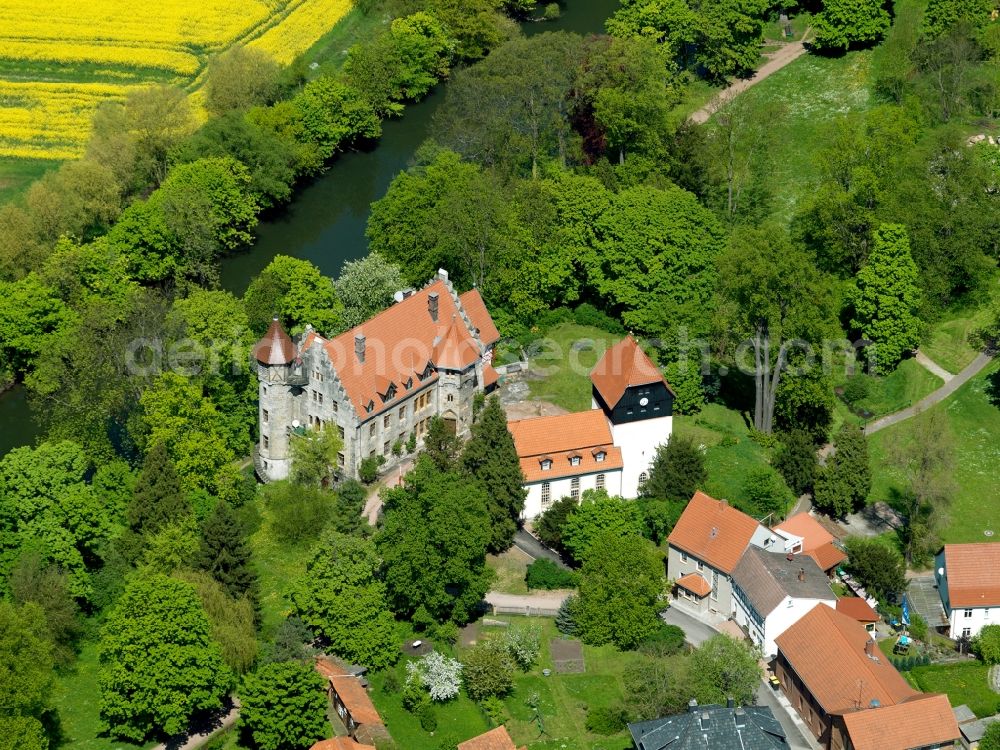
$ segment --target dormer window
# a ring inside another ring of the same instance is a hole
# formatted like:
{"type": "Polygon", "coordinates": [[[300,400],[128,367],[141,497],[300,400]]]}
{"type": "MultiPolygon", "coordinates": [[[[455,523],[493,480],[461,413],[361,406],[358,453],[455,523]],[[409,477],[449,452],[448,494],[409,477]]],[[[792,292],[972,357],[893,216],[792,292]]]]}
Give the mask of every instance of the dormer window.
{"type": "Polygon", "coordinates": [[[367,404],[365,408],[367,413],[371,413],[373,411],[374,407],[374,402],[370,400],[367,404]]]}
{"type": "Polygon", "coordinates": [[[581,457],[578,455],[574,455],[569,457],[569,459],[571,466],[579,466],[581,462],[581,457]]]}
{"type": "Polygon", "coordinates": [[[595,452],[594,456],[596,462],[604,462],[606,458],[606,452],[602,450],[598,450],[600,451],[595,452]]]}
{"type": "Polygon", "coordinates": [[[405,382],[405,387],[407,390],[411,389],[413,385],[413,381],[412,377],[409,377],[405,382]]]}
{"type": "Polygon", "coordinates": [[[543,471],[547,471],[551,469],[552,465],[552,460],[548,458],[545,458],[540,461],[541,468],[543,471]]]}

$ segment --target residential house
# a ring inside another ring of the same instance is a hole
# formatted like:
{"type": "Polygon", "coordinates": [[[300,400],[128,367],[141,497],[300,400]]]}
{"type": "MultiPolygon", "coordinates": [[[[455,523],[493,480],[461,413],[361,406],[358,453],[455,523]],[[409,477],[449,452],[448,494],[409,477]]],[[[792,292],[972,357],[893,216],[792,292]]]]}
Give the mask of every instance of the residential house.
{"type": "Polygon", "coordinates": [[[505,727],[502,725],[484,734],[463,742],[458,743],[457,750],[526,750],[526,748],[516,748],[505,727]]]}
{"type": "Polygon", "coordinates": [[[673,393],[662,373],[632,337],[628,336],[606,351],[590,374],[592,386],[592,410],[583,412],[511,421],[509,425],[525,479],[526,499],[523,517],[529,519],[540,515],[555,501],[563,497],[578,499],[587,489],[603,489],[614,496],[635,497],[648,476],[657,447],[667,442],[671,436],[673,393]]]}
{"type": "Polygon", "coordinates": [[[880,620],[879,616],[872,608],[865,599],[858,597],[848,596],[837,599],[835,610],[856,620],[870,633],[874,631],[876,623],[880,620]]]}
{"type": "Polygon", "coordinates": [[[674,583],[674,597],[683,599],[700,611],[714,611],[729,616],[734,612],[731,581],[731,575],[749,545],[767,548],[773,544],[774,537],[768,529],[749,516],[721,501],[698,490],[689,502],[668,538],[667,575],[674,583]]]}
{"type": "Polygon", "coordinates": [[[728,706],[714,705],[698,706],[697,701],[692,700],[687,713],[675,715],[653,720],[633,723],[628,725],[636,750],[735,750],[778,750],[788,748],[785,734],[779,722],[768,707],[760,706],[735,707],[731,702],[728,706]]]}
{"type": "Polygon", "coordinates": [[[778,653],[775,662],[775,673],[789,702],[826,750],[938,750],[952,747],[961,736],[946,695],[924,694],[913,689],[880,651],[875,642],[858,621],[824,604],[812,609],[776,639],[778,653]]]}
{"type": "Polygon", "coordinates": [[[796,554],[802,553],[810,556],[827,575],[832,576],[839,565],[849,557],[837,544],[834,536],[806,511],[794,515],[772,528],[787,541],[786,550],[796,554]]]}
{"type": "Polygon", "coordinates": [[[329,696],[334,709],[351,737],[361,745],[375,745],[376,741],[388,738],[389,734],[363,683],[363,678],[357,669],[352,669],[334,658],[323,656],[316,659],[316,670],[329,681],[329,696]]]}
{"type": "Polygon", "coordinates": [[[375,745],[360,744],[350,737],[335,737],[333,738],[324,740],[317,742],[311,746],[310,750],[376,750],[375,745]]]}
{"type": "Polygon", "coordinates": [[[760,649],[766,658],[777,654],[775,639],[813,608],[821,604],[835,606],[837,598],[830,586],[828,578],[813,559],[807,555],[766,551],[750,544],[732,573],[732,587],[735,606],[734,620],[760,649]]]}
{"type": "Polygon", "coordinates": [[[494,387],[499,377],[492,365],[492,351],[500,336],[477,290],[458,295],[443,270],[421,290],[400,292],[398,302],[359,326],[327,340],[308,325],[304,334],[293,340],[276,319],[253,350],[259,384],[259,422],[260,442],[253,454],[258,475],[265,481],[283,479],[290,473],[292,440],[307,438],[309,429],[336,429],[344,444],[336,467],[340,476],[357,478],[362,460],[380,455],[391,460],[395,445],[407,443],[412,435],[420,444],[432,417],[439,416],[452,431],[465,438],[470,430],[474,397],[494,387]]]}
{"type": "Polygon", "coordinates": [[[974,637],[987,624],[1000,624],[1000,542],[989,543],[948,544],[936,555],[935,576],[938,589],[949,625],[949,636],[954,639],[974,637]]]}

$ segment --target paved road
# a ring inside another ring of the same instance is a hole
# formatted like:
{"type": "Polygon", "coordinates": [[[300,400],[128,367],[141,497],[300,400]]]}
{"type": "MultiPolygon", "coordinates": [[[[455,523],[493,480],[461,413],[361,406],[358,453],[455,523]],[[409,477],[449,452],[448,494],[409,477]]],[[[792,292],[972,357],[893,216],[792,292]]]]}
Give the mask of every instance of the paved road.
{"type": "Polygon", "coordinates": [[[514,546],[527,554],[535,560],[542,558],[548,559],[565,569],[569,569],[557,553],[544,545],[539,540],[524,529],[518,529],[514,538],[514,546]]]}
{"type": "Polygon", "coordinates": [[[953,379],[955,376],[932,360],[918,348],[915,355],[916,362],[933,374],[940,378],[946,383],[953,379]]]}
{"type": "MultiPolygon", "coordinates": [[[[798,725],[775,692],[763,680],[757,694],[758,704],[768,706],[783,727],[791,750],[818,750],[818,745],[805,728],[798,725]]],[[[671,607],[660,616],[667,622],[682,628],[685,632],[686,640],[694,646],[698,646],[719,633],[714,628],[675,607],[671,607]]]]}
{"type": "Polygon", "coordinates": [[[557,610],[563,602],[572,592],[567,590],[557,590],[555,591],[538,591],[528,594],[511,594],[491,591],[485,595],[485,599],[491,606],[498,607],[539,608],[537,609],[557,610]]]}
{"type": "MultiPolygon", "coordinates": [[[[757,70],[751,78],[737,80],[714,97],[710,102],[690,116],[689,120],[697,124],[705,123],[712,115],[728,102],[744,91],[795,60],[806,51],[802,41],[787,44],[772,54],[766,63],[757,70]]],[[[809,29],[804,35],[808,35],[809,29]]]]}
{"type": "Polygon", "coordinates": [[[985,353],[980,353],[972,363],[939,388],[912,406],[881,418],[872,422],[865,427],[864,431],[867,436],[893,425],[911,418],[949,397],[959,388],[983,370],[992,360],[992,355],[985,353]]]}

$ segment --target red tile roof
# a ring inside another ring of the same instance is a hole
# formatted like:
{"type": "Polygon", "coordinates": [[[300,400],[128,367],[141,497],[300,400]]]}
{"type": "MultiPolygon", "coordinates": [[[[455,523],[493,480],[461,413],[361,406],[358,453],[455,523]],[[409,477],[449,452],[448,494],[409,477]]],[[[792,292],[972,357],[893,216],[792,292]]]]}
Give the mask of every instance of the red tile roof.
{"type": "Polygon", "coordinates": [[[865,654],[870,635],[858,621],[825,605],[820,603],[775,639],[778,649],[810,692],[828,714],[836,714],[868,707],[873,699],[883,706],[894,705],[921,694],[911,688],[876,646],[873,658],[865,654]]]}
{"type": "Polygon", "coordinates": [[[489,387],[498,382],[500,376],[497,370],[493,366],[492,364],[484,365],[483,372],[484,387],[489,387]]]}
{"type": "Polygon", "coordinates": [[[908,750],[928,746],[944,745],[960,739],[960,732],[947,696],[937,694],[920,696],[896,705],[857,711],[845,714],[843,720],[855,750],[908,750]]]}
{"type": "Polygon", "coordinates": [[[844,597],[838,599],[836,605],[837,611],[862,623],[870,623],[877,622],[879,618],[878,614],[872,609],[864,599],[857,597],[844,597]]]}
{"type": "Polygon", "coordinates": [[[517,750],[505,727],[500,726],[484,734],[461,743],[457,745],[458,750],[517,750]]]}
{"type": "Polygon", "coordinates": [[[711,585],[700,575],[696,573],[690,573],[677,579],[675,584],[701,597],[707,596],[711,591],[711,585]]]}
{"type": "Polygon", "coordinates": [[[604,471],[621,470],[623,463],[621,449],[614,446],[610,428],[603,412],[597,409],[582,412],[517,420],[508,423],[508,428],[512,434],[522,470],[528,482],[535,482],[604,471]],[[541,468],[543,459],[552,460],[552,467],[546,471],[541,468]],[[574,467],[570,461],[570,456],[580,456],[580,464],[574,467]],[[598,452],[605,452],[604,461],[597,461],[598,452]]]}
{"type": "Polygon", "coordinates": [[[803,544],[802,551],[814,559],[822,570],[828,571],[848,558],[847,555],[833,544],[835,538],[810,515],[806,511],[792,516],[774,528],[802,538],[803,544]]]}
{"type": "Polygon", "coordinates": [[[821,569],[828,572],[847,559],[847,554],[841,550],[832,543],[828,543],[816,548],[808,551],[804,553],[813,558],[821,569]]]}
{"type": "Polygon", "coordinates": [[[668,538],[669,544],[688,553],[726,573],[732,572],[759,526],[758,522],[724,502],[717,500],[698,490],[689,502],[668,538]]]}
{"type": "Polygon", "coordinates": [[[629,387],[645,385],[661,382],[670,388],[662,373],[630,334],[624,339],[608,349],[590,374],[591,381],[600,394],[607,406],[613,408],[619,401],[629,387]]]}
{"type": "Polygon", "coordinates": [[[480,339],[485,346],[490,347],[497,343],[500,338],[500,334],[493,321],[478,290],[473,289],[460,295],[459,299],[474,327],[478,329],[480,339]]]}
{"type": "Polygon", "coordinates": [[[253,349],[253,356],[259,362],[266,365],[286,365],[292,362],[295,357],[295,348],[291,339],[280,324],[279,320],[275,318],[270,325],[266,333],[255,345],[253,349]]]}
{"type": "Polygon", "coordinates": [[[984,607],[1000,605],[1000,543],[989,543],[947,544],[944,548],[945,567],[947,580],[949,602],[952,607],[984,607]]]}
{"type": "Polygon", "coordinates": [[[314,345],[323,346],[358,416],[364,420],[396,406],[400,395],[411,393],[438,380],[435,369],[465,369],[475,364],[487,348],[475,339],[474,329],[484,330],[488,316],[484,306],[476,314],[475,324],[445,280],[438,279],[362,324],[328,341],[312,331],[303,340],[303,351],[314,345]],[[356,356],[356,336],[365,336],[365,356],[363,362],[356,356]],[[438,301],[437,321],[431,316],[429,301],[430,294],[436,294],[438,301]],[[397,396],[386,401],[382,399],[391,383],[395,386],[397,396]],[[429,365],[432,369],[424,380],[419,379],[429,365]],[[366,410],[368,402],[374,403],[371,413],[366,410]],[[410,390],[404,386],[408,379],[412,381],[410,390]]]}
{"type": "Polygon", "coordinates": [[[378,712],[365,689],[361,684],[358,678],[353,676],[330,676],[329,680],[334,690],[355,722],[359,724],[383,724],[382,720],[378,712]]]}
{"type": "Polygon", "coordinates": [[[310,750],[376,750],[374,745],[361,744],[349,737],[336,737],[334,738],[320,741],[311,746],[310,750]]]}

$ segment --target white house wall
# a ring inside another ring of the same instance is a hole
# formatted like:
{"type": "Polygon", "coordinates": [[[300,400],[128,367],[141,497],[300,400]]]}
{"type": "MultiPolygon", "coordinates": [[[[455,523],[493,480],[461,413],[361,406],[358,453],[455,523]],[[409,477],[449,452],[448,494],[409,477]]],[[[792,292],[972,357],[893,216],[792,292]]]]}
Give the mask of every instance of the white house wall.
{"type": "MultiPolygon", "coordinates": [[[[566,476],[548,481],[550,502],[542,508],[542,493],[543,481],[529,483],[524,486],[528,491],[522,516],[527,521],[540,515],[553,503],[560,499],[571,495],[573,476],[566,476]]],[[[613,469],[608,471],[579,475],[580,483],[580,494],[589,489],[597,489],[597,475],[603,473],[605,480],[604,487],[611,496],[622,494],[622,471],[618,469],[613,469]]]]}
{"type": "Polygon", "coordinates": [[[958,608],[950,610],[949,619],[951,628],[950,637],[956,639],[962,637],[966,628],[970,637],[976,636],[984,626],[991,624],[1000,624],[1000,607],[984,608],[958,608]],[[971,613],[966,617],[966,612],[971,613]]]}
{"type": "Polygon", "coordinates": [[[639,477],[642,472],[648,474],[658,446],[668,442],[672,431],[672,417],[668,416],[635,421],[617,425],[609,421],[614,444],[622,450],[623,470],[621,495],[628,498],[638,497],[639,477]]]}

